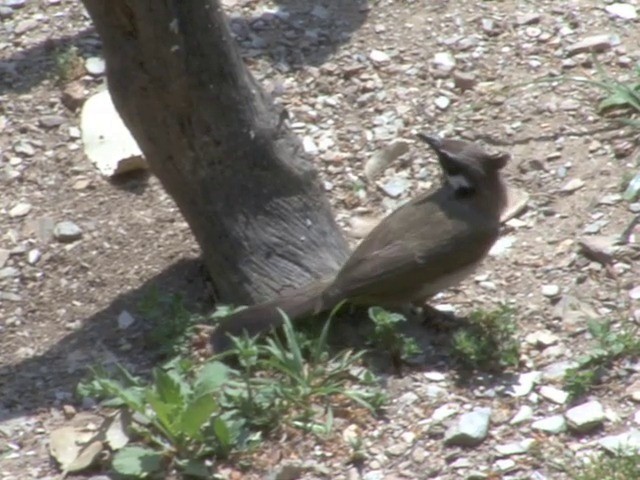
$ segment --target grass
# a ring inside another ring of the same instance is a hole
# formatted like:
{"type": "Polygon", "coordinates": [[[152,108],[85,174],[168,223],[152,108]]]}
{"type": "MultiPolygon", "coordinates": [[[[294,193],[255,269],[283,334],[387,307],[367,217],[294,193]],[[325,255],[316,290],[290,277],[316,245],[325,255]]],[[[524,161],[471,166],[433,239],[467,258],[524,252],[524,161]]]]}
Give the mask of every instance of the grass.
{"type": "Polygon", "coordinates": [[[63,48],[58,49],[55,53],[55,73],[57,82],[59,85],[63,85],[81,77],[85,73],[84,60],[80,54],[79,49],[75,46],[71,45],[63,48]]]}
{"type": "Polygon", "coordinates": [[[640,478],[640,454],[610,456],[605,454],[601,454],[590,459],[588,463],[572,472],[571,475],[572,480],[628,480],[640,478]]]}
{"type": "MultiPolygon", "coordinates": [[[[201,478],[211,478],[216,460],[253,448],[266,436],[293,428],[315,435],[326,436],[332,432],[335,410],[339,409],[341,416],[361,416],[364,411],[375,413],[386,401],[376,377],[361,365],[364,351],[354,352],[347,350],[334,355],[330,354],[327,342],[330,319],[316,338],[310,339],[294,330],[289,320],[285,318],[282,337],[267,338],[265,344],[246,337],[233,338],[234,346],[230,351],[203,364],[198,364],[184,356],[178,356],[152,371],[148,380],[135,376],[122,366],[110,372],[100,368],[93,369],[91,378],[79,385],[78,392],[82,397],[102,400],[104,407],[124,409],[132,413],[131,442],[113,454],[112,468],[117,474],[130,478],[166,477],[170,472],[201,478]],[[232,368],[220,360],[228,356],[234,358],[236,367],[232,368]]],[[[167,332],[191,323],[177,298],[170,298],[165,302],[151,301],[151,306],[166,305],[178,320],[167,328],[167,332]]]]}
{"type": "Polygon", "coordinates": [[[611,368],[616,360],[626,357],[640,357],[640,334],[638,327],[628,322],[624,322],[620,328],[614,329],[612,321],[593,321],[588,322],[588,330],[593,339],[593,345],[587,353],[578,358],[578,365],[565,373],[564,380],[564,387],[572,399],[577,399],[583,397],[592,391],[594,387],[600,384],[604,376],[611,368]]]}
{"type": "Polygon", "coordinates": [[[451,353],[453,358],[464,370],[471,371],[481,370],[486,371],[500,371],[508,367],[518,366],[519,360],[519,343],[515,335],[517,328],[512,309],[505,307],[492,311],[477,311],[471,314],[467,324],[456,331],[452,338],[451,353]]]}

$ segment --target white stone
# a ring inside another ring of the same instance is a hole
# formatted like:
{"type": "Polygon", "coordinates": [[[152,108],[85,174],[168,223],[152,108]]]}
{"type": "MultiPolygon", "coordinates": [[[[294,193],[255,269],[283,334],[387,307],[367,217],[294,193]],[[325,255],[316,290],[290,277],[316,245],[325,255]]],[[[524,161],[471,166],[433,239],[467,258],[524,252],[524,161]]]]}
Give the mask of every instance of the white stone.
{"type": "Polygon", "coordinates": [[[632,5],[624,3],[615,3],[606,6],[605,9],[610,15],[621,18],[627,20],[631,20],[637,18],[637,13],[636,8],[632,5]]]}
{"type": "Polygon", "coordinates": [[[565,415],[567,419],[568,425],[572,430],[582,433],[586,432],[602,424],[605,418],[605,415],[603,407],[601,403],[597,401],[589,401],[566,411],[565,415]]]}
{"type": "Polygon", "coordinates": [[[447,71],[451,71],[456,65],[456,61],[452,54],[448,52],[439,52],[434,55],[432,62],[433,65],[440,70],[447,71]]]}
{"type": "Polygon", "coordinates": [[[434,422],[439,423],[448,418],[454,415],[459,411],[460,407],[456,404],[447,403],[439,407],[434,410],[431,416],[431,420],[434,422]]]}
{"type": "Polygon", "coordinates": [[[17,218],[26,216],[31,210],[32,206],[27,203],[19,203],[9,210],[9,216],[12,218],[17,218]]]}
{"type": "Polygon", "coordinates": [[[534,385],[539,382],[542,376],[542,373],[538,371],[523,373],[518,375],[517,383],[510,385],[507,391],[508,394],[515,397],[519,397],[528,395],[533,389],[534,385]]]}
{"type": "Polygon", "coordinates": [[[28,252],[27,257],[27,262],[31,265],[35,265],[40,259],[42,254],[41,254],[40,250],[36,249],[33,249],[28,252]]]}
{"type": "Polygon", "coordinates": [[[83,105],[81,116],[82,139],[85,152],[101,173],[109,177],[129,171],[146,168],[146,163],[136,142],[122,121],[113,104],[108,91],[104,90],[89,98],[83,105]]]}
{"type": "Polygon", "coordinates": [[[531,426],[532,429],[546,432],[551,433],[560,433],[566,429],[566,423],[563,415],[558,414],[533,422],[531,426]]]}
{"type": "Polygon", "coordinates": [[[435,106],[441,110],[446,110],[449,106],[451,102],[449,98],[445,96],[439,96],[434,100],[435,106]]]}
{"type": "Polygon", "coordinates": [[[527,405],[522,405],[516,413],[512,418],[509,423],[515,425],[522,423],[529,420],[533,417],[533,408],[527,405]]]}
{"type": "Polygon", "coordinates": [[[370,60],[377,64],[384,64],[389,63],[391,59],[389,55],[382,51],[373,49],[370,53],[369,56],[370,60]]]}
{"type": "Polygon", "coordinates": [[[487,437],[491,414],[491,408],[478,408],[462,415],[445,432],[444,441],[446,445],[468,446],[467,447],[478,445],[487,437]]]}
{"type": "Polygon", "coordinates": [[[543,285],[541,289],[541,293],[546,297],[553,298],[551,297],[556,297],[560,292],[560,287],[557,285],[553,284],[549,284],[547,285],[543,285]]]}
{"type": "Polygon", "coordinates": [[[562,405],[568,401],[569,393],[565,391],[552,386],[542,386],[539,392],[541,396],[550,401],[554,403],[562,405]]]}
{"type": "Polygon", "coordinates": [[[123,310],[118,316],[117,321],[119,330],[120,329],[126,329],[132,325],[135,321],[135,319],[132,314],[125,310],[123,310]]]}

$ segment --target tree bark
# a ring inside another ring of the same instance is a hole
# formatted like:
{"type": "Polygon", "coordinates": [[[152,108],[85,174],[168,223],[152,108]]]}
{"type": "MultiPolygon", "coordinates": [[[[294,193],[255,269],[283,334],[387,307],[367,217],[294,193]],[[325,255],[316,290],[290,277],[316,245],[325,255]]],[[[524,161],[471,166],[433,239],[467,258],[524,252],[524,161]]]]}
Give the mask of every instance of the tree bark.
{"type": "Polygon", "coordinates": [[[140,146],[153,172],[176,202],[198,241],[220,299],[231,303],[253,303],[264,300],[289,287],[299,286],[335,271],[346,259],[348,247],[333,217],[314,170],[304,158],[299,139],[289,130],[282,114],[251,76],[240,57],[218,0],[83,0],[102,39],[109,87],[115,106],[140,146]]]}

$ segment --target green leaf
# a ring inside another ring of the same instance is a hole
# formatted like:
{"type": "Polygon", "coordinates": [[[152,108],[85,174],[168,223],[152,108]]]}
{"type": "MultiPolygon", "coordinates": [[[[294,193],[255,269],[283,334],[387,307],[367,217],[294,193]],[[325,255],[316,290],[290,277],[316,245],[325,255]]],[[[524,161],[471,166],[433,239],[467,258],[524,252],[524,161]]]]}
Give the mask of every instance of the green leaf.
{"type": "Polygon", "coordinates": [[[202,427],[210,418],[215,411],[219,409],[218,404],[211,394],[205,394],[192,401],[182,413],[179,428],[182,434],[186,435],[192,438],[197,437],[201,437],[200,432],[202,427]]]}
{"type": "Polygon", "coordinates": [[[176,431],[174,423],[177,418],[179,411],[181,411],[180,405],[171,405],[163,401],[159,398],[158,394],[152,391],[147,391],[146,400],[151,407],[156,417],[155,422],[159,422],[162,427],[167,430],[167,434],[174,436],[178,435],[180,432],[176,431]]]}
{"type": "Polygon", "coordinates": [[[151,475],[161,470],[163,457],[160,452],[148,448],[136,446],[129,446],[118,451],[115,455],[112,462],[112,466],[117,473],[124,476],[139,478],[147,478],[151,475]]]}
{"type": "Polygon", "coordinates": [[[194,388],[194,392],[195,396],[199,397],[205,394],[217,392],[228,380],[229,373],[230,369],[222,363],[217,361],[213,361],[208,363],[202,367],[195,381],[194,388]]]}
{"type": "Polygon", "coordinates": [[[209,469],[203,461],[195,460],[191,459],[184,462],[180,462],[179,465],[180,469],[185,476],[189,477],[193,477],[207,479],[213,478],[209,469]]]}
{"type": "Polygon", "coordinates": [[[214,420],[214,432],[218,440],[222,446],[226,449],[230,446],[232,442],[230,430],[227,425],[226,421],[219,417],[214,420]]]}
{"type": "Polygon", "coordinates": [[[190,390],[189,386],[182,379],[177,372],[173,371],[168,372],[158,368],[154,370],[155,389],[160,400],[168,404],[175,405],[181,405],[185,402],[190,390]]]}

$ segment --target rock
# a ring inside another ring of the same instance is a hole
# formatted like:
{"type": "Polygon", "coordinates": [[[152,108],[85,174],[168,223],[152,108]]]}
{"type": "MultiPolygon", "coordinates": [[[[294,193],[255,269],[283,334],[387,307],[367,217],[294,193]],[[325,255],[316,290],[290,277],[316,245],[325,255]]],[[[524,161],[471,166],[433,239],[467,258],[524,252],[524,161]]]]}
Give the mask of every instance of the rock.
{"type": "Polygon", "coordinates": [[[532,423],[531,427],[532,429],[554,434],[563,432],[566,428],[566,422],[564,416],[560,414],[555,415],[541,419],[532,423]]]}
{"type": "Polygon", "coordinates": [[[449,98],[441,95],[435,98],[434,103],[439,110],[446,110],[449,106],[451,102],[449,98]]]}
{"type": "Polygon", "coordinates": [[[330,11],[326,8],[320,5],[314,5],[314,6],[311,11],[311,15],[318,18],[322,20],[326,20],[330,18],[332,16],[331,15],[330,11]]]}
{"type": "Polygon", "coordinates": [[[540,389],[540,395],[548,400],[552,402],[560,405],[565,404],[569,396],[568,392],[565,391],[552,386],[542,386],[540,389]]]}
{"type": "Polygon", "coordinates": [[[434,410],[430,418],[432,422],[436,423],[440,423],[444,420],[454,415],[459,412],[460,407],[456,404],[449,403],[442,405],[434,410]]]}
{"type": "Polygon", "coordinates": [[[488,18],[482,18],[481,21],[481,27],[484,33],[490,36],[496,36],[502,33],[502,28],[494,19],[488,18]]]}
{"type": "Polygon", "coordinates": [[[61,96],[61,102],[70,110],[74,111],[82,106],[86,99],[85,90],[83,84],[78,81],[76,81],[66,85],[63,90],[61,96]]]}
{"type": "Polygon", "coordinates": [[[41,251],[37,249],[33,249],[28,252],[27,257],[27,262],[31,265],[35,265],[40,259],[42,255],[41,251]]]}
{"type": "Polygon", "coordinates": [[[529,420],[533,417],[533,408],[527,405],[522,405],[516,413],[509,422],[511,425],[515,425],[520,424],[529,420]]]}
{"type": "Polygon", "coordinates": [[[633,300],[639,300],[640,298],[640,285],[631,289],[628,293],[629,297],[633,300]]]}
{"type": "Polygon", "coordinates": [[[118,315],[117,321],[118,327],[118,328],[122,330],[129,328],[135,321],[135,318],[128,311],[124,310],[118,315]]]}
{"type": "Polygon", "coordinates": [[[489,252],[490,256],[496,257],[508,254],[511,248],[516,242],[517,238],[512,235],[507,236],[499,237],[497,241],[494,243],[489,252]]]}
{"type": "Polygon", "coordinates": [[[508,456],[526,453],[529,449],[536,441],[533,439],[527,439],[519,441],[508,443],[509,444],[496,445],[495,449],[499,456],[508,456]]]}
{"type": "Polygon", "coordinates": [[[8,19],[12,17],[14,12],[13,13],[13,9],[4,6],[0,6],[0,19],[8,19]]]}
{"type": "Polygon", "coordinates": [[[19,218],[28,215],[32,208],[31,204],[25,203],[19,203],[9,210],[9,216],[12,218],[19,218]]]}
{"type": "Polygon", "coordinates": [[[560,288],[558,285],[552,284],[548,284],[541,287],[541,291],[542,295],[548,298],[553,298],[558,296],[560,292],[560,288]]]}
{"type": "Polygon", "coordinates": [[[401,177],[394,177],[382,185],[380,187],[386,195],[392,198],[397,198],[401,196],[408,189],[410,185],[410,181],[408,179],[401,177]]]}
{"type": "Polygon", "coordinates": [[[581,53],[592,52],[602,52],[611,49],[614,43],[614,40],[610,34],[601,34],[588,37],[567,47],[567,56],[570,57],[581,53]]]}
{"type": "Polygon", "coordinates": [[[24,34],[38,27],[38,21],[30,18],[30,19],[21,20],[15,25],[14,30],[15,35],[19,36],[24,34]]]}
{"type": "Polygon", "coordinates": [[[391,58],[388,54],[382,51],[373,49],[375,50],[370,51],[369,58],[374,64],[382,65],[387,64],[390,62],[391,58]]]}
{"type": "Polygon", "coordinates": [[[26,4],[26,0],[2,0],[1,5],[7,7],[14,9],[19,9],[23,8],[26,4]]]}
{"type": "Polygon", "coordinates": [[[624,3],[613,3],[605,7],[606,12],[613,16],[626,20],[631,20],[637,18],[637,13],[636,8],[632,5],[624,3]]]}
{"type": "Polygon", "coordinates": [[[84,104],[81,115],[82,139],[86,155],[96,164],[98,169],[103,175],[112,176],[133,170],[146,168],[146,163],[138,146],[119,116],[112,102],[108,91],[104,90],[88,99],[84,104]]]}
{"type": "Polygon", "coordinates": [[[543,376],[544,380],[549,381],[556,381],[562,379],[565,375],[568,370],[578,367],[578,363],[574,361],[564,360],[562,361],[553,363],[545,367],[543,371],[543,376]]]}
{"type": "Polygon", "coordinates": [[[598,204],[603,205],[614,205],[618,203],[622,200],[622,195],[618,194],[607,194],[598,200],[598,204]]]}
{"type": "Polygon", "coordinates": [[[606,265],[613,263],[615,253],[621,248],[618,246],[619,236],[590,236],[580,239],[578,243],[581,249],[581,253],[586,257],[601,264],[606,265]]]}
{"type": "Polygon", "coordinates": [[[453,73],[453,78],[455,86],[462,91],[472,90],[478,83],[476,78],[474,74],[469,72],[463,72],[457,71],[453,73]]]}
{"type": "Polygon", "coordinates": [[[640,450],[640,430],[636,429],[631,429],[626,432],[616,435],[606,436],[598,441],[599,445],[613,455],[636,455],[640,450]]]}
{"type": "Polygon", "coordinates": [[[1,269],[0,270],[0,280],[5,279],[17,277],[20,275],[20,271],[17,268],[13,267],[5,267],[1,269]]]}
{"type": "Polygon", "coordinates": [[[383,171],[396,159],[409,151],[409,146],[407,142],[401,140],[390,143],[383,149],[375,153],[365,164],[364,171],[365,175],[369,181],[374,180],[383,171]]]}
{"type": "Polygon", "coordinates": [[[522,373],[518,375],[517,379],[517,383],[511,384],[508,388],[506,393],[512,396],[516,397],[520,397],[528,395],[534,388],[535,384],[539,382],[542,376],[541,372],[537,371],[522,373]]]}
{"type": "Polygon", "coordinates": [[[550,331],[546,329],[541,329],[543,330],[538,330],[526,335],[525,342],[537,348],[545,348],[553,345],[559,341],[559,337],[550,331]]]}
{"type": "Polygon", "coordinates": [[[521,26],[530,25],[539,23],[541,18],[541,14],[537,13],[529,13],[525,14],[516,16],[516,25],[521,26]]]}
{"type": "Polygon", "coordinates": [[[444,438],[445,445],[468,446],[475,446],[480,444],[487,436],[491,415],[491,408],[479,408],[468,413],[461,415],[453,425],[447,429],[444,438]]]}
{"type": "Polygon", "coordinates": [[[319,149],[312,137],[308,136],[304,136],[302,140],[303,144],[303,148],[305,152],[306,153],[310,155],[314,156],[319,154],[319,149]]]}
{"type": "Polygon", "coordinates": [[[576,191],[581,188],[585,185],[584,181],[578,178],[576,178],[569,180],[560,190],[564,193],[571,193],[576,191]]]}
{"type": "Polygon", "coordinates": [[[515,469],[517,465],[515,461],[511,459],[500,459],[495,461],[493,465],[496,471],[503,473],[506,473],[515,469]]]}
{"type": "Polygon", "coordinates": [[[95,76],[100,76],[104,74],[106,68],[104,59],[100,57],[88,57],[85,62],[85,68],[90,75],[95,76]]]}
{"type": "Polygon", "coordinates": [[[569,409],[565,413],[569,428],[577,432],[582,433],[589,431],[601,425],[605,418],[604,408],[600,402],[596,401],[590,401],[569,409]]]}
{"type": "Polygon", "coordinates": [[[35,150],[33,146],[29,142],[21,140],[14,145],[13,150],[18,153],[26,157],[31,157],[35,155],[35,150]]]}
{"type": "Polygon", "coordinates": [[[64,117],[59,116],[55,115],[48,115],[38,118],[38,124],[42,127],[48,129],[52,129],[57,127],[64,123],[65,121],[64,117]]]}
{"type": "Polygon", "coordinates": [[[437,52],[434,56],[431,62],[432,66],[438,70],[445,73],[450,73],[454,69],[456,65],[456,61],[452,54],[448,52],[437,52]]]}
{"type": "Polygon", "coordinates": [[[501,222],[503,223],[520,215],[527,207],[530,197],[526,191],[513,187],[507,187],[507,204],[501,216],[501,222]]]}
{"type": "Polygon", "coordinates": [[[53,235],[58,241],[66,243],[68,242],[72,242],[81,238],[82,234],[82,229],[74,223],[70,221],[63,221],[56,224],[53,230],[53,235]]]}
{"type": "Polygon", "coordinates": [[[568,326],[583,324],[583,325],[592,320],[600,317],[593,307],[587,303],[574,296],[568,295],[563,295],[555,306],[553,312],[553,317],[562,319],[563,322],[568,326]]]}
{"type": "Polygon", "coordinates": [[[9,258],[10,254],[10,251],[5,249],[1,249],[0,247],[0,268],[2,268],[6,263],[9,258]]]}

